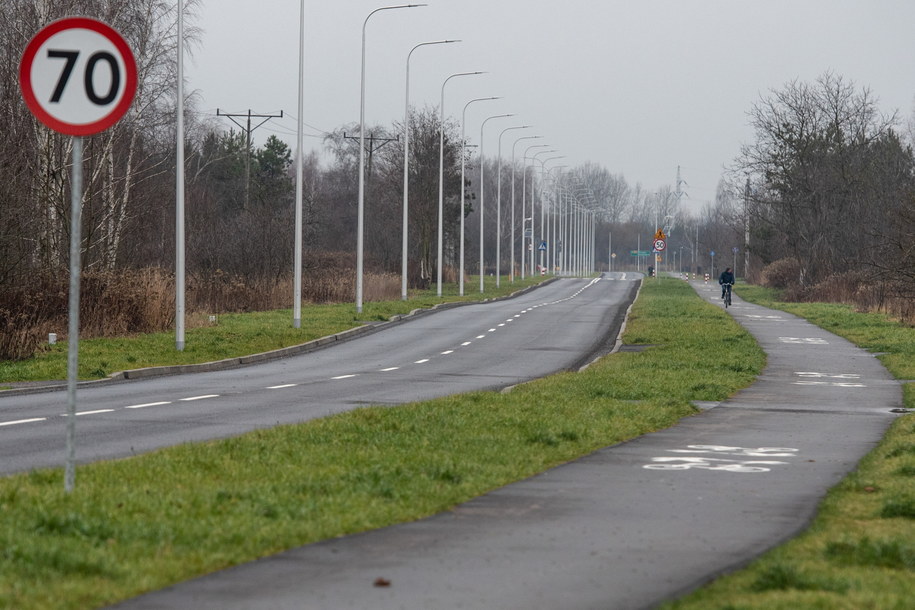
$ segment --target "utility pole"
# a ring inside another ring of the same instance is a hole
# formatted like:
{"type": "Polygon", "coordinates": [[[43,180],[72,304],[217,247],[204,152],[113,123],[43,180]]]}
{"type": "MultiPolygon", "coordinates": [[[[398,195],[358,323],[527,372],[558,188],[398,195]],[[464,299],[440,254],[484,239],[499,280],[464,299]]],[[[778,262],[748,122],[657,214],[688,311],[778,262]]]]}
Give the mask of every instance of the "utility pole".
{"type": "Polygon", "coordinates": [[[229,118],[232,122],[239,126],[246,135],[245,180],[245,195],[244,208],[248,210],[250,199],[250,164],[251,142],[251,133],[272,118],[283,118],[283,110],[277,115],[253,114],[250,109],[245,114],[237,113],[223,113],[217,108],[217,116],[221,116],[229,118]],[[252,118],[263,119],[256,125],[252,128],[252,118]],[[236,118],[246,117],[246,122],[243,126],[236,118]]]}
{"type": "Polygon", "coordinates": [[[745,278],[749,277],[750,251],[750,214],[749,210],[750,190],[750,179],[747,177],[744,196],[745,196],[745,233],[744,256],[744,274],[745,278]]]}
{"type": "MultiPolygon", "coordinates": [[[[391,142],[400,141],[400,136],[399,135],[393,138],[380,137],[376,136],[372,133],[370,133],[364,138],[369,141],[366,142],[365,150],[369,155],[366,172],[370,177],[372,173],[372,159],[373,153],[391,142]],[[376,142],[380,143],[376,146],[376,142]]],[[[345,131],[342,138],[347,139],[359,140],[360,136],[348,136],[345,131]]]]}

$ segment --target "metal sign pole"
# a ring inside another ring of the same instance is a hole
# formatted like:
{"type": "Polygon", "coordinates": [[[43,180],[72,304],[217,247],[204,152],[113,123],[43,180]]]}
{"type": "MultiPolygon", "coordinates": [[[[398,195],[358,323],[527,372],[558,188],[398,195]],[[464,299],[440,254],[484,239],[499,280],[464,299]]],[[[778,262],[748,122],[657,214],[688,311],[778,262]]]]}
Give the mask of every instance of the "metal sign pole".
{"type": "Polygon", "coordinates": [[[78,350],[81,254],[81,206],[83,170],[82,137],[72,136],[71,212],[69,311],[68,348],[68,400],[66,442],[65,490],[68,494],[73,490],[75,479],[75,428],[76,406],[76,389],[78,373],[78,350]]]}

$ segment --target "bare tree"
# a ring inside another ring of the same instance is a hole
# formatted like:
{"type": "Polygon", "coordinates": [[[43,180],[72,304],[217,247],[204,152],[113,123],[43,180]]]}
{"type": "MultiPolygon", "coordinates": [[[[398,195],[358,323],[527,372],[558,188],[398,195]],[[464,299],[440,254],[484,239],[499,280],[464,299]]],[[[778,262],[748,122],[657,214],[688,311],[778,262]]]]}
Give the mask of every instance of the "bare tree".
{"type": "Polygon", "coordinates": [[[812,84],[795,81],[756,102],[749,114],[756,140],[742,148],[735,170],[751,175],[758,186],[754,198],[755,222],[768,227],[771,238],[780,242],[777,248],[801,262],[800,285],[812,285],[831,273],[843,271],[859,263],[873,246],[872,231],[886,215],[887,197],[877,197],[873,162],[876,151],[895,139],[892,129],[896,116],[884,116],[877,109],[876,100],[867,89],[858,90],[840,77],[827,73],[812,84]]]}

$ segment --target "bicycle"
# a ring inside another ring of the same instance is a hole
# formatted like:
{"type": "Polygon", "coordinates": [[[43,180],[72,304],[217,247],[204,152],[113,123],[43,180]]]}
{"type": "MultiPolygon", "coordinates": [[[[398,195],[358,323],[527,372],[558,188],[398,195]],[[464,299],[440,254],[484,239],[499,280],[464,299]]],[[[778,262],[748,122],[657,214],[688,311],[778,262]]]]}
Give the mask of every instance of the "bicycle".
{"type": "Polygon", "coordinates": [[[731,305],[732,297],[732,284],[728,283],[723,285],[725,290],[724,291],[724,305],[726,309],[731,305]]]}

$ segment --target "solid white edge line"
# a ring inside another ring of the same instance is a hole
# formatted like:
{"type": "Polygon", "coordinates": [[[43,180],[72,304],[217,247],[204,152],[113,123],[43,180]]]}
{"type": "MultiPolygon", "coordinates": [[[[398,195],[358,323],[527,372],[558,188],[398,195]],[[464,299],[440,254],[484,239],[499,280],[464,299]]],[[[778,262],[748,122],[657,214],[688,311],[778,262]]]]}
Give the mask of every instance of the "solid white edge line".
{"type": "Polygon", "coordinates": [[[137,409],[155,406],[159,406],[171,404],[171,401],[164,401],[160,402],[155,402],[135,405],[125,406],[124,409],[137,409]]]}
{"type": "Polygon", "coordinates": [[[219,397],[219,395],[203,395],[191,397],[184,398],[178,399],[181,401],[193,401],[211,398],[219,397]]]}
{"type": "Polygon", "coordinates": [[[8,426],[20,424],[31,423],[35,422],[46,421],[48,418],[34,418],[21,420],[17,420],[4,422],[0,422],[0,427],[4,426],[8,426]]]}

